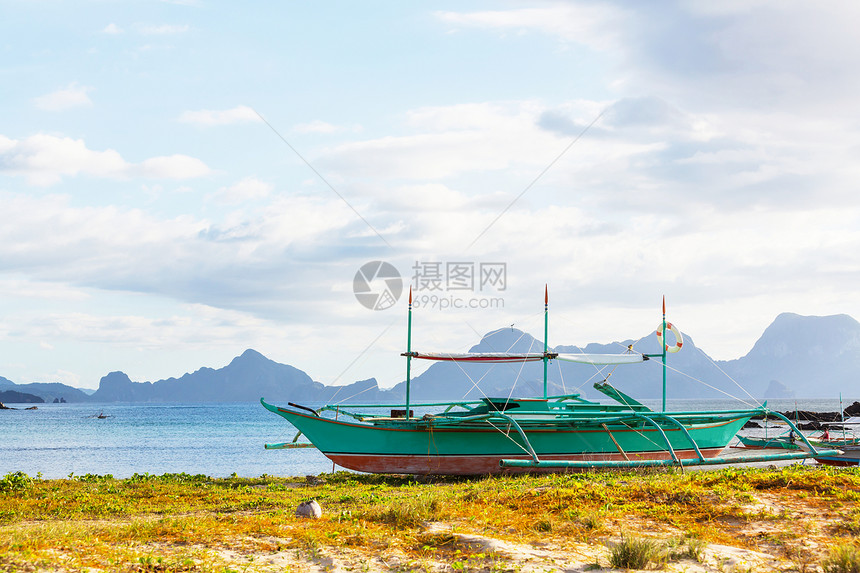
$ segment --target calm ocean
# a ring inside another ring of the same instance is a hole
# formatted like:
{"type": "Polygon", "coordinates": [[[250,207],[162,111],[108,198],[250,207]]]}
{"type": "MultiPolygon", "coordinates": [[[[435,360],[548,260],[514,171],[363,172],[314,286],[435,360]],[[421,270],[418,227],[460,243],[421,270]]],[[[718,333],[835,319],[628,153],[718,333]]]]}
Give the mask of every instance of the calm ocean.
{"type": "MultiPolygon", "coordinates": [[[[285,420],[267,411],[258,403],[206,404],[42,404],[35,410],[1,410],[0,418],[0,476],[19,470],[34,477],[40,472],[44,478],[61,478],[73,474],[111,474],[120,479],[139,473],[161,474],[174,473],[204,474],[213,477],[227,477],[234,473],[244,477],[255,477],[265,474],[277,476],[301,476],[332,471],[332,463],[315,449],[265,450],[264,443],[291,441],[296,431],[285,420]],[[104,419],[94,418],[100,413],[110,416],[104,419]]],[[[805,400],[772,400],[768,406],[779,411],[794,410],[839,411],[839,400],[805,400]]],[[[694,410],[744,407],[736,402],[680,400],[668,402],[671,410],[694,410]]],[[[650,406],[659,408],[659,401],[644,401],[650,406]]],[[[843,406],[849,405],[854,399],[844,399],[843,406]]]]}
{"type": "Polygon", "coordinates": [[[291,441],[296,431],[285,420],[267,411],[258,403],[144,404],[111,404],[38,404],[38,410],[1,410],[0,416],[0,475],[19,470],[33,476],[40,472],[46,478],[61,478],[71,474],[111,474],[119,478],[140,474],[186,473],[225,477],[235,473],[248,478],[266,474],[280,476],[300,476],[332,471],[332,463],[315,449],[265,450],[264,443],[291,441]],[[111,416],[102,420],[94,417],[100,413],[111,416]]]}

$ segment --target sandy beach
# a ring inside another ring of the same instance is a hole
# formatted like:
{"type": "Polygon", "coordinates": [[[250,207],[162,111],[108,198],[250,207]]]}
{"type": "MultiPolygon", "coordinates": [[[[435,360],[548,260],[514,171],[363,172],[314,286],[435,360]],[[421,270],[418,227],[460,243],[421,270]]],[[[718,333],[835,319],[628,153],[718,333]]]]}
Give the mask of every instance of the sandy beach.
{"type": "Polygon", "coordinates": [[[624,570],[611,565],[620,548],[633,541],[649,540],[655,550],[644,567],[675,571],[821,571],[835,547],[855,547],[860,529],[860,471],[815,467],[794,466],[757,469],[733,469],[687,472],[634,472],[456,479],[416,479],[405,476],[362,476],[344,473],[294,478],[271,477],[215,479],[184,474],[138,475],[125,480],[90,475],[61,480],[41,480],[11,473],[0,481],[0,571],[518,571],[522,572],[624,570]],[[319,519],[296,517],[296,507],[306,500],[317,500],[323,512],[319,519]]]}

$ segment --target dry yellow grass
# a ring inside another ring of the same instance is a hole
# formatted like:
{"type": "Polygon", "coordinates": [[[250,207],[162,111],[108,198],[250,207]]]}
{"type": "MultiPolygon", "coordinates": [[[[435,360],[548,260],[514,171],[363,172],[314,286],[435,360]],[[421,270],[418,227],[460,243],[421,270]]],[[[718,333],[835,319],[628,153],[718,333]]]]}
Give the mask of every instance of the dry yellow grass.
{"type": "Polygon", "coordinates": [[[853,543],[860,532],[860,471],[794,466],[775,469],[735,469],[689,472],[625,472],[462,479],[429,479],[329,474],[318,480],[273,477],[216,479],[182,474],[115,479],[109,476],[85,476],[60,480],[40,480],[13,473],[0,480],[0,571],[262,571],[266,570],[445,571],[575,571],[608,565],[608,548],[624,536],[643,536],[672,542],[667,568],[679,570],[740,570],[764,563],[773,570],[818,571],[831,547],[853,543]],[[316,498],[325,513],[319,521],[295,518],[298,503],[316,498]]]}

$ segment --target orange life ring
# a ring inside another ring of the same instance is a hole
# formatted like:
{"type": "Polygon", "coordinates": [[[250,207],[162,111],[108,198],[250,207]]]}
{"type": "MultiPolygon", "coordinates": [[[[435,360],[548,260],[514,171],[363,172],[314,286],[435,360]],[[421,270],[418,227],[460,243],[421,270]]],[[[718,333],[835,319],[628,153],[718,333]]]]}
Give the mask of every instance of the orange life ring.
{"type": "MultiPolygon", "coordinates": [[[[664,347],[666,352],[671,353],[675,353],[679,351],[683,345],[683,341],[681,333],[673,324],[667,322],[665,325],[668,330],[674,335],[676,342],[674,346],[670,346],[666,343],[664,347]]],[[[656,330],[656,334],[661,345],[664,345],[663,332],[663,324],[661,323],[656,330]]]]}

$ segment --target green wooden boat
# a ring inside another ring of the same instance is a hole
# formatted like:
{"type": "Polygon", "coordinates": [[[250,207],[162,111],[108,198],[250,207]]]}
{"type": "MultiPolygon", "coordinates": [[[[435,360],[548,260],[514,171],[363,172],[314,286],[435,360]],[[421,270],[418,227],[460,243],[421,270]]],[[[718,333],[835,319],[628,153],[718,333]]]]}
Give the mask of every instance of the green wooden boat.
{"type": "Polygon", "coordinates": [[[763,437],[757,437],[738,435],[739,447],[743,447],[749,449],[773,449],[796,450],[801,449],[797,440],[784,435],[769,438],[763,437]]]}
{"type": "Polygon", "coordinates": [[[662,354],[650,355],[632,352],[610,355],[550,353],[547,347],[548,297],[545,293],[544,353],[524,354],[493,353],[483,354],[419,353],[411,350],[412,295],[410,290],[407,353],[406,405],[325,406],[316,410],[293,403],[278,407],[261,399],[262,406],[286,419],[299,430],[294,443],[302,434],[327,457],[344,468],[363,472],[405,474],[473,475],[507,472],[560,472],[605,467],[687,466],[812,457],[809,451],[723,458],[719,455],[753,414],[782,416],[765,408],[706,412],[665,412],[665,354],[678,351],[682,345],[681,334],[664,319],[657,332],[661,338],[662,354]],[[544,367],[544,395],[538,398],[487,398],[477,401],[412,404],[410,400],[410,366],[413,359],[471,362],[514,363],[542,360],[544,367]],[[579,395],[547,396],[546,368],[551,359],[593,364],[631,364],[657,357],[663,360],[663,412],[654,411],[604,381],[594,387],[618,403],[602,404],[584,399],[579,395]],[[662,334],[669,330],[677,337],[674,345],[663,344],[662,334]],[[413,408],[435,412],[415,416],[413,408]]]}
{"type": "Polygon", "coordinates": [[[825,465],[842,466],[851,466],[860,465],[860,437],[853,435],[835,435],[828,432],[820,436],[807,438],[806,442],[798,439],[789,433],[769,438],[738,435],[739,446],[749,449],[804,450],[807,443],[820,450],[837,450],[836,454],[830,453],[820,454],[813,457],[817,462],[825,465]]]}

